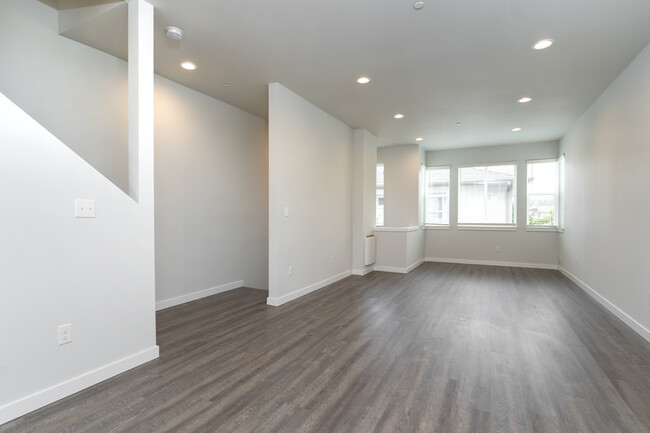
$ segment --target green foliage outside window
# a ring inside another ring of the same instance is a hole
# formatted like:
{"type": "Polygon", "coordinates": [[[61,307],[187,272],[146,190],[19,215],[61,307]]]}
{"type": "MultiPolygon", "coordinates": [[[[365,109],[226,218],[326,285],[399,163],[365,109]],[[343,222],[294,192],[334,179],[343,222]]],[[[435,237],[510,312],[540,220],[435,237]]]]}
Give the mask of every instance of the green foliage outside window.
{"type": "Polygon", "coordinates": [[[529,215],[528,225],[554,225],[554,214],[552,210],[551,210],[549,214],[543,215],[539,215],[535,217],[531,215],[529,215]]]}

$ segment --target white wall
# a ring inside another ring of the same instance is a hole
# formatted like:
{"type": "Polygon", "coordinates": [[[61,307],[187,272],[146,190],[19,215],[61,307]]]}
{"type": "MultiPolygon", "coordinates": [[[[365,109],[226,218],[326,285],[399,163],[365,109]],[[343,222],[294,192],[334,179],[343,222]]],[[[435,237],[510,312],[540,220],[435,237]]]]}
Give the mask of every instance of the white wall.
{"type": "Polygon", "coordinates": [[[265,120],[161,77],[156,77],[155,97],[156,177],[156,259],[157,299],[159,306],[168,306],[223,289],[242,285],[266,290],[268,286],[268,176],[267,129],[265,120]]]}
{"type": "MultiPolygon", "coordinates": [[[[127,117],[127,65],[122,61],[57,35],[57,12],[35,0],[0,1],[0,22],[9,32],[0,48],[0,57],[13,67],[0,69],[0,90],[18,101],[19,106],[63,140],[57,140],[21,112],[3,98],[0,134],[0,200],[7,209],[24,209],[16,213],[0,212],[0,323],[5,329],[16,328],[0,352],[0,422],[118,373],[155,356],[154,224],[122,190],[128,190],[127,117]],[[97,199],[97,219],[91,220],[72,219],[72,205],[75,198],[97,199]],[[72,322],[74,343],[56,347],[56,326],[72,322]],[[92,168],[79,155],[98,167],[92,168]],[[26,119],[13,121],[13,115],[26,119]]],[[[234,282],[260,288],[267,287],[267,180],[266,126],[263,120],[159,77],[156,81],[156,162],[157,260],[160,291],[157,298],[175,302],[187,300],[200,291],[234,282]]]]}
{"type": "Polygon", "coordinates": [[[650,341],[650,231],[647,226],[650,213],[650,69],[650,45],[641,53],[610,86],[562,139],[560,150],[566,154],[566,230],[560,237],[561,266],[590,293],[650,341]]]}
{"type": "Polygon", "coordinates": [[[84,159],[124,191],[128,191],[127,102],[127,66],[123,61],[58,35],[58,15],[57,11],[35,0],[3,0],[0,4],[0,26],[3,30],[3,42],[0,46],[0,57],[4,66],[0,70],[0,91],[8,97],[84,159]]]}
{"type": "Polygon", "coordinates": [[[154,253],[152,197],[143,197],[150,205],[138,204],[84,161],[4,96],[0,96],[0,144],[0,201],[3,207],[0,218],[0,326],[5,329],[0,362],[0,424],[156,357],[154,299],[154,253]],[[74,199],[96,199],[96,219],[73,218],[74,199]],[[72,323],[72,343],[57,347],[57,326],[72,323]]]}
{"type": "Polygon", "coordinates": [[[558,142],[535,143],[427,152],[427,166],[451,166],[450,230],[427,230],[426,237],[425,254],[428,260],[471,262],[495,262],[546,267],[556,267],[558,262],[558,234],[554,232],[537,232],[525,230],[526,216],[526,160],[558,158],[558,142]],[[458,183],[458,166],[464,164],[506,162],[517,162],[517,221],[518,227],[516,231],[491,231],[457,230],[458,203],[457,187],[458,183]],[[496,251],[496,246],[500,246],[500,251],[496,251]]]}
{"type": "Polygon", "coordinates": [[[408,273],[424,262],[424,231],[419,227],[414,226],[412,227],[390,228],[376,228],[375,233],[377,244],[377,261],[374,267],[375,271],[380,271],[402,273],[408,273]]]}
{"type": "Polygon", "coordinates": [[[377,163],[384,163],[384,227],[406,227],[419,225],[419,197],[418,193],[419,177],[419,150],[416,144],[402,145],[379,148],[377,152],[377,163]]]}
{"type": "Polygon", "coordinates": [[[355,274],[363,275],[372,270],[372,265],[364,266],[365,237],[372,235],[376,220],[376,206],[375,202],[376,186],[377,138],[364,129],[356,129],[353,136],[353,193],[352,204],[353,232],[352,269],[355,274]]]}
{"type": "Polygon", "coordinates": [[[351,265],[352,161],[353,132],[351,128],[323,111],[278,83],[271,83],[269,89],[269,304],[278,305],[314,290],[350,274],[351,265]],[[288,275],[288,267],[293,266],[293,276],[288,275]],[[285,206],[289,211],[289,217],[284,216],[285,206]]]}

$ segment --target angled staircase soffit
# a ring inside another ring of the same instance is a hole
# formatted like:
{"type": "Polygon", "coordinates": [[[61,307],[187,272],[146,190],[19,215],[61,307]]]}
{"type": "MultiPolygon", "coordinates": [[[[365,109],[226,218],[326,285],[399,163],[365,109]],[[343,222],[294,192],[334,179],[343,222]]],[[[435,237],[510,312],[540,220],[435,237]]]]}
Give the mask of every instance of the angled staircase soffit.
{"type": "MultiPolygon", "coordinates": [[[[128,54],[128,6],[126,2],[121,1],[77,8],[59,10],[59,34],[66,37],[119,58],[126,61],[128,54]]],[[[75,3],[84,3],[79,1],[75,3]]]]}
{"type": "Polygon", "coordinates": [[[38,0],[43,3],[55,9],[60,10],[81,8],[89,6],[93,6],[111,3],[119,3],[125,0],[38,0]]]}

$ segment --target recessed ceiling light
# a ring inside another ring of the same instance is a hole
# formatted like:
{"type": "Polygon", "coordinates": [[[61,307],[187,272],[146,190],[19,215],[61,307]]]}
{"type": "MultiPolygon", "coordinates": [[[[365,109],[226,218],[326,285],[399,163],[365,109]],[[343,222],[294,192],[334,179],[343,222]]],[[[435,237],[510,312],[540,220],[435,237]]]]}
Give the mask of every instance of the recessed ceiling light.
{"type": "Polygon", "coordinates": [[[460,122],[456,122],[456,126],[460,126],[463,124],[460,122]]]}
{"type": "Polygon", "coordinates": [[[514,132],[518,132],[522,130],[522,128],[518,127],[516,127],[511,130],[514,132]]]}
{"type": "Polygon", "coordinates": [[[171,39],[177,40],[181,40],[183,36],[183,33],[181,29],[177,27],[173,26],[169,26],[165,28],[166,35],[171,39]]]}
{"type": "Polygon", "coordinates": [[[396,119],[401,119],[405,116],[403,114],[397,113],[399,114],[395,114],[394,117],[396,119]]]}
{"type": "Polygon", "coordinates": [[[194,63],[187,61],[182,63],[181,62],[181,67],[186,70],[192,71],[196,69],[197,67],[194,63]]]}
{"type": "Polygon", "coordinates": [[[229,87],[232,85],[229,83],[223,83],[223,87],[229,87]]]}
{"type": "Polygon", "coordinates": [[[423,141],[423,138],[421,137],[419,137],[414,140],[418,141],[423,141]]]}
{"type": "Polygon", "coordinates": [[[518,100],[519,103],[526,103],[532,101],[532,98],[528,97],[523,97],[518,100]]]}
{"type": "Polygon", "coordinates": [[[422,1],[416,1],[414,4],[414,8],[417,10],[421,10],[424,6],[424,2],[422,1]]]}
{"type": "Polygon", "coordinates": [[[357,79],[357,83],[362,84],[366,84],[370,82],[371,81],[369,77],[363,76],[357,79]]]}
{"type": "Polygon", "coordinates": [[[534,43],[532,47],[535,50],[542,50],[547,48],[554,44],[554,40],[552,39],[543,39],[534,43]]]}

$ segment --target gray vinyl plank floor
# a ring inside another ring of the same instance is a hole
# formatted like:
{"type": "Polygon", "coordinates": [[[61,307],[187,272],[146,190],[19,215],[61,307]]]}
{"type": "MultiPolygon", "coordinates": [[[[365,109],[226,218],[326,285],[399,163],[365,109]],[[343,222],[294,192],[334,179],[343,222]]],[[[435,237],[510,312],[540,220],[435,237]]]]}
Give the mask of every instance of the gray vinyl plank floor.
{"type": "Polygon", "coordinates": [[[157,330],[160,358],[1,426],[0,433],[15,432],[360,432],[550,432],[650,433],[650,344],[596,303],[558,271],[454,264],[426,263],[407,275],[375,272],[363,277],[353,276],[280,307],[266,306],[266,292],[242,288],[157,312],[157,330]]]}

